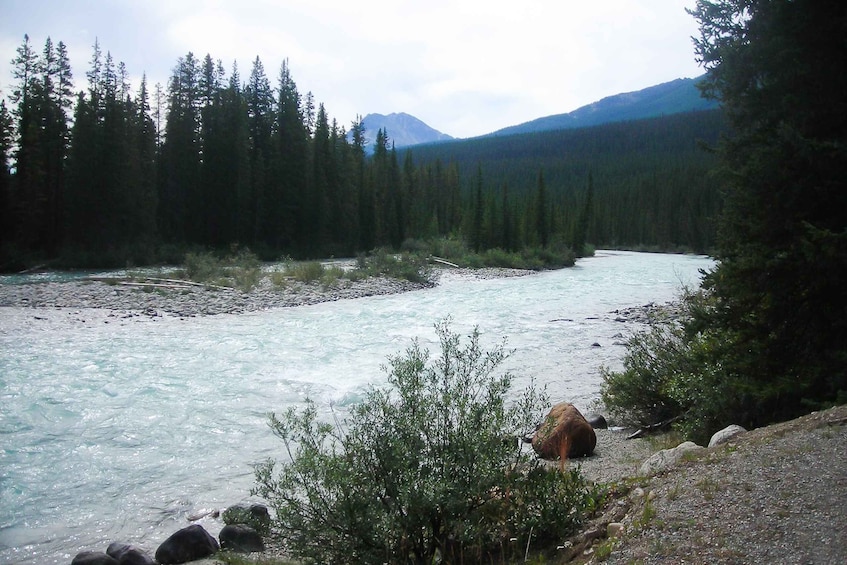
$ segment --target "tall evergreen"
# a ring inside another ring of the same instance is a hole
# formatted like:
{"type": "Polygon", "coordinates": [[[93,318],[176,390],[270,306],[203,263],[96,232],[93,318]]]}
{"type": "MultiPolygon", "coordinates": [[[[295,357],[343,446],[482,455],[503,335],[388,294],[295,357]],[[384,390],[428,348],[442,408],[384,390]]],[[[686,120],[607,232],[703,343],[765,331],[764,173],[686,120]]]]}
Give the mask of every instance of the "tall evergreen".
{"type": "Polygon", "coordinates": [[[202,198],[199,185],[200,165],[200,113],[199,65],[193,53],[189,52],[186,56],[179,59],[170,79],[168,89],[168,109],[164,142],[160,152],[159,200],[159,219],[162,235],[168,242],[197,242],[202,236],[202,227],[195,211],[199,209],[202,198]]]}
{"type": "Polygon", "coordinates": [[[5,100],[0,100],[0,261],[4,260],[6,253],[11,252],[10,245],[12,236],[14,232],[14,223],[15,217],[12,211],[12,199],[11,186],[12,178],[10,168],[12,154],[14,123],[12,114],[7,108],[5,100]]]}
{"type": "Polygon", "coordinates": [[[584,203],[575,228],[573,239],[572,248],[577,257],[582,257],[586,255],[585,244],[586,246],[589,225],[593,211],[594,189],[593,174],[589,171],[588,178],[588,183],[584,203]]]}
{"type": "Polygon", "coordinates": [[[244,94],[247,105],[250,147],[251,194],[252,234],[240,234],[243,241],[252,242],[266,241],[273,238],[275,229],[275,219],[270,212],[273,208],[272,202],[277,199],[277,187],[272,174],[273,152],[272,144],[274,117],[274,96],[262,63],[258,55],[253,63],[244,94]]]}
{"type": "Polygon", "coordinates": [[[274,246],[289,249],[305,244],[310,229],[303,213],[303,208],[307,194],[307,170],[309,134],[303,113],[302,100],[286,59],[281,65],[278,79],[274,146],[276,167],[275,180],[277,184],[278,200],[269,204],[276,224],[274,246]]]}
{"type": "Polygon", "coordinates": [[[697,57],[709,71],[704,82],[704,93],[719,98],[732,123],[734,135],[721,146],[720,154],[727,173],[723,178],[728,197],[721,219],[717,269],[706,280],[718,300],[717,326],[725,340],[721,368],[729,374],[736,389],[728,393],[750,410],[756,423],[795,415],[820,402],[844,401],[847,396],[847,294],[847,193],[844,189],[844,172],[847,168],[847,80],[846,5],[837,1],[787,0],[699,0],[692,13],[700,25],[700,36],[695,42],[697,57]]]}
{"type": "Polygon", "coordinates": [[[473,220],[470,235],[470,244],[475,253],[479,253],[483,245],[483,217],[484,213],[483,186],[482,166],[478,164],[473,203],[473,220]]]}
{"type": "Polygon", "coordinates": [[[543,171],[539,171],[535,204],[535,222],[536,234],[538,241],[542,248],[546,248],[549,242],[550,236],[550,224],[547,191],[543,171]]]}

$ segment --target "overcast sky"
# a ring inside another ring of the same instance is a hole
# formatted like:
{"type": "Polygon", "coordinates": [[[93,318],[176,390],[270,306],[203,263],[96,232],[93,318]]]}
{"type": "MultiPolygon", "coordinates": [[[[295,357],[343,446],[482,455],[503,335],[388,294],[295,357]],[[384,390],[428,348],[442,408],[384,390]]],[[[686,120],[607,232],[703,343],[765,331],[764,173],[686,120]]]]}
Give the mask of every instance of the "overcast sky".
{"type": "Polygon", "coordinates": [[[459,138],[479,135],[544,116],[568,112],[604,97],[703,73],[694,60],[691,37],[697,33],[696,22],[684,10],[694,6],[694,0],[429,0],[416,2],[399,0],[235,0],[0,0],[0,87],[7,96],[12,82],[10,63],[26,32],[39,54],[47,37],[66,43],[78,87],[83,88],[95,38],[115,61],[123,61],[136,81],[145,72],[150,86],[166,83],[179,57],[191,51],[201,59],[207,54],[222,61],[228,74],[236,60],[243,80],[247,77],[257,55],[274,87],[281,62],[286,58],[300,93],[313,92],[316,101],[324,103],[329,116],[348,128],[357,114],[407,112],[440,131],[459,138]]]}

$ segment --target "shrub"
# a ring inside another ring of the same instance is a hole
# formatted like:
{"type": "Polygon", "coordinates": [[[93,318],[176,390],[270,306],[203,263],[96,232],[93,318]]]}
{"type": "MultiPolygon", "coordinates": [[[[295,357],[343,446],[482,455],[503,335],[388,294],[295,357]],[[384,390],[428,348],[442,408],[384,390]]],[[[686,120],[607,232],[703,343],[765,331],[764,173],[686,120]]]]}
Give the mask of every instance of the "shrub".
{"type": "Polygon", "coordinates": [[[319,261],[304,262],[286,264],[285,275],[291,277],[300,282],[312,282],[321,280],[324,275],[324,267],[319,261]]]}
{"type": "Polygon", "coordinates": [[[407,253],[399,254],[392,253],[385,249],[377,249],[370,255],[357,257],[357,269],[371,276],[381,275],[417,283],[429,283],[431,276],[431,268],[426,258],[420,255],[407,253]]]}
{"type": "Polygon", "coordinates": [[[751,389],[749,381],[732,369],[732,358],[725,353],[732,349],[730,334],[716,330],[705,323],[716,307],[713,298],[706,291],[687,292],[682,299],[680,317],[656,319],[648,329],[631,337],[628,342],[623,372],[603,371],[601,398],[613,417],[625,425],[644,426],[678,417],[682,419],[674,425],[686,438],[699,442],[708,441],[711,434],[732,422],[751,426],[745,419],[755,401],[755,391],[751,389]]]}
{"type": "Polygon", "coordinates": [[[598,497],[577,472],[544,471],[536,459],[522,449],[518,438],[531,430],[547,404],[546,395],[530,387],[513,402],[506,401],[513,377],[494,373],[507,355],[502,345],[486,352],[480,348],[478,330],[474,330],[464,346],[445,321],[436,326],[442,356],[433,362],[415,340],[403,356],[389,357],[388,387],[370,389],[362,403],[354,407],[345,422],[332,425],[320,422],[315,404],[309,401],[304,410],[289,409],[282,417],[270,416],[271,427],[284,443],[290,461],[278,464],[271,460],[257,466],[254,493],[263,497],[276,511],[276,529],[293,557],[312,562],[433,563],[438,555],[442,562],[479,562],[506,557],[528,541],[567,535],[598,497]]]}
{"type": "Polygon", "coordinates": [[[261,263],[257,257],[247,249],[232,248],[232,253],[220,259],[211,252],[188,253],[185,257],[183,275],[191,281],[234,287],[246,292],[253,288],[262,278],[261,263]]]}

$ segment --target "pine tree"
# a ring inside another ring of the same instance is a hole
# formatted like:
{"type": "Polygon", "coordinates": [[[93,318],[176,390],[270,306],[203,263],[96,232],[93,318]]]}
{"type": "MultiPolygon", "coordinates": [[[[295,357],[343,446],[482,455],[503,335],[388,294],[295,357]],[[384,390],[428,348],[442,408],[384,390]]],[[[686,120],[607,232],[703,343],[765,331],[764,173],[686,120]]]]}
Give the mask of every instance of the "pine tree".
{"type": "Polygon", "coordinates": [[[279,201],[271,204],[276,224],[276,237],[275,246],[280,248],[305,245],[309,230],[303,208],[307,193],[307,171],[309,134],[303,113],[301,98],[286,59],[281,65],[278,82],[278,95],[276,108],[275,139],[274,145],[279,201]]]}
{"type": "Polygon", "coordinates": [[[196,211],[200,208],[201,194],[199,184],[200,156],[200,115],[199,68],[194,54],[190,52],[179,59],[171,77],[168,89],[168,111],[165,132],[165,140],[161,149],[159,185],[159,218],[162,235],[168,242],[193,242],[202,238],[202,225],[198,221],[196,211]]]}
{"type": "Polygon", "coordinates": [[[576,225],[573,238],[572,249],[577,257],[584,257],[586,253],[585,247],[587,239],[588,227],[593,211],[594,189],[593,174],[589,171],[588,182],[584,204],[576,225]]]}
{"type": "Polygon", "coordinates": [[[536,196],[535,215],[536,234],[539,242],[542,248],[546,248],[549,242],[550,236],[550,227],[547,192],[543,171],[539,171],[536,196]]]}
{"type": "Polygon", "coordinates": [[[476,253],[480,252],[483,246],[483,218],[484,212],[482,167],[478,164],[473,205],[473,221],[470,236],[470,242],[471,246],[476,253]]]}
{"type": "Polygon", "coordinates": [[[6,255],[11,252],[10,245],[15,229],[14,223],[16,219],[12,212],[12,180],[10,165],[12,155],[14,123],[12,114],[7,108],[5,100],[0,100],[0,262],[4,263],[11,259],[6,255]]]}
{"type": "Polygon", "coordinates": [[[844,41],[847,11],[843,3],[832,1],[699,0],[692,13],[700,24],[700,36],[695,42],[696,54],[708,71],[704,83],[704,93],[719,98],[731,122],[733,134],[719,149],[727,174],[724,178],[727,197],[720,224],[716,269],[705,282],[714,292],[719,304],[713,325],[726,338],[720,368],[730,375],[736,390],[728,392],[752,412],[750,419],[756,424],[795,415],[818,403],[843,402],[847,391],[847,319],[844,314],[847,310],[847,195],[842,178],[847,167],[847,105],[843,102],[847,86],[847,45],[844,41]]]}

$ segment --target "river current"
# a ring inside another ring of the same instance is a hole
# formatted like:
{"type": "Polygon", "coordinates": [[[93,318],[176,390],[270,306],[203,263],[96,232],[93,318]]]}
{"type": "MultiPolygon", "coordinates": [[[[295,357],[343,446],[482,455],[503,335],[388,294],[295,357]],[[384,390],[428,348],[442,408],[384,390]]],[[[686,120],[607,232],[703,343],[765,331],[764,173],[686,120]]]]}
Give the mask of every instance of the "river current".
{"type": "MultiPolygon", "coordinates": [[[[313,398],[324,414],[342,414],[372,386],[386,382],[383,368],[389,355],[402,354],[414,338],[438,355],[434,324],[450,315],[452,330],[466,335],[476,326],[486,349],[505,341],[512,354],[502,368],[514,373],[516,390],[532,382],[546,387],[552,402],[567,400],[587,411],[600,392],[600,366],[618,368],[626,349],[621,345],[638,324],[617,322],[614,310],[675,299],[684,285],[697,286],[701,271],[714,265],[708,257],[602,251],[571,268],[514,278],[472,279],[443,274],[438,287],[414,292],[243,314],[192,318],[108,317],[101,311],[0,308],[0,563],[68,563],[79,550],[103,551],[110,541],[125,541],[152,552],[168,535],[188,524],[187,516],[249,499],[254,462],[283,457],[282,446],[267,426],[267,415],[313,398]]],[[[200,522],[215,535],[221,524],[208,517],[200,522]]]]}

